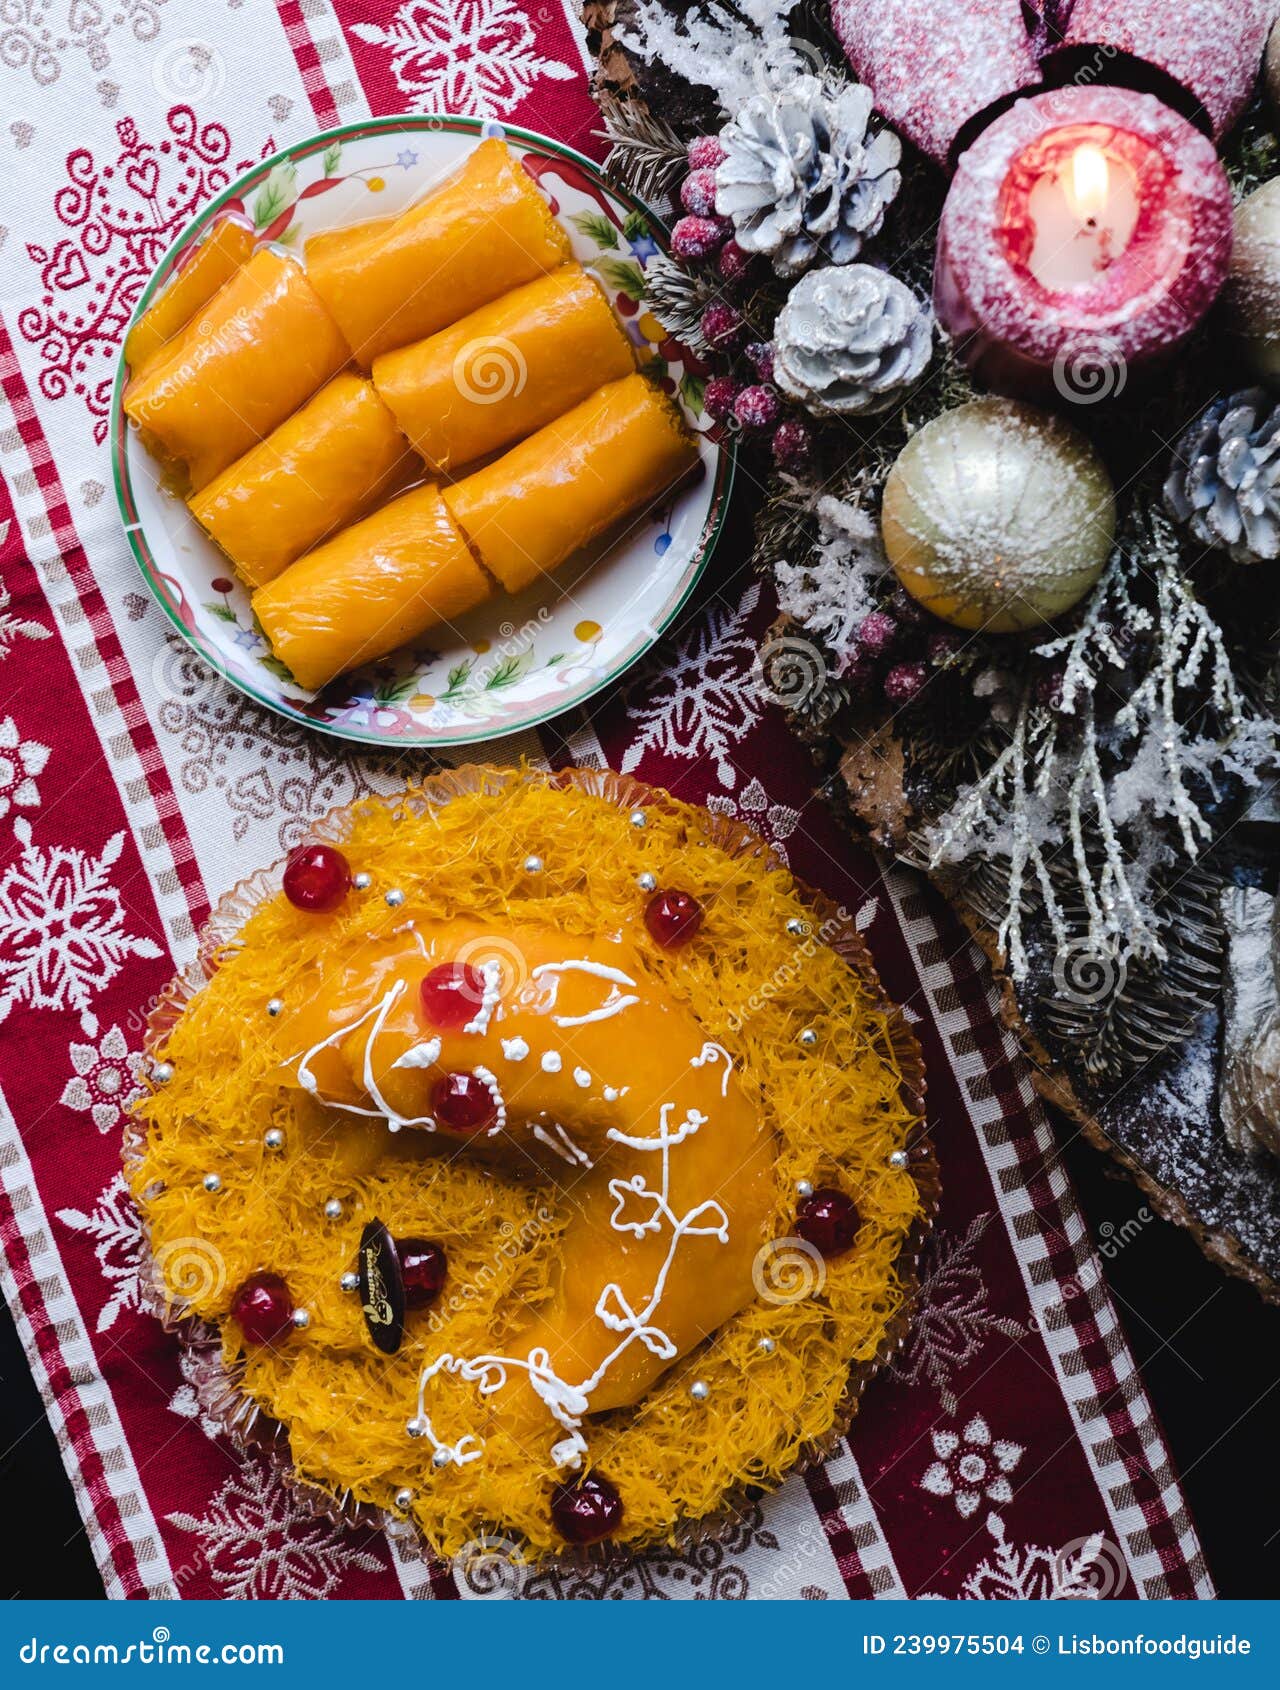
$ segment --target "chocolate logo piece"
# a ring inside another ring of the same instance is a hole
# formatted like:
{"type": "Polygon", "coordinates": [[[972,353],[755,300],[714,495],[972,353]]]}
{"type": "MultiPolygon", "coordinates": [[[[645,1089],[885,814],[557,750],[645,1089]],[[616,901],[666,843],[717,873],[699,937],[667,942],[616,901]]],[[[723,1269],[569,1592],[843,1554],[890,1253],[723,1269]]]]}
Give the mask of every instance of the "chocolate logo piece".
{"type": "Polygon", "coordinates": [[[392,1354],[398,1350],[403,1334],[405,1307],[404,1283],[398,1254],[390,1231],[382,1221],[372,1220],[364,1227],[359,1246],[358,1268],[362,1310],[367,1328],[376,1346],[385,1353],[392,1354]]]}

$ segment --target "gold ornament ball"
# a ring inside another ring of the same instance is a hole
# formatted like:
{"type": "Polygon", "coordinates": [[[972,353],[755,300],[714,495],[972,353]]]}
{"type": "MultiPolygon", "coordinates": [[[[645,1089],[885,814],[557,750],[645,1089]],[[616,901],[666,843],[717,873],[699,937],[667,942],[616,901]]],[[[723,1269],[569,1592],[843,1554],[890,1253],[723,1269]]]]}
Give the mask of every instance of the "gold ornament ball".
{"type": "Polygon", "coordinates": [[[1243,360],[1258,377],[1272,381],[1280,380],[1280,177],[1260,186],[1235,208],[1234,235],[1230,266],[1220,299],[1225,328],[1235,339],[1243,360]]]}
{"type": "Polygon", "coordinates": [[[1002,633],[1034,628],[1065,613],[1094,586],[1111,552],[1115,522],[1114,490],[1104,464],[1085,437],[1061,419],[1010,399],[988,398],[967,403],[935,418],[908,441],[885,482],[881,527],[887,556],[902,586],[930,612],[956,627],[1002,633]]]}

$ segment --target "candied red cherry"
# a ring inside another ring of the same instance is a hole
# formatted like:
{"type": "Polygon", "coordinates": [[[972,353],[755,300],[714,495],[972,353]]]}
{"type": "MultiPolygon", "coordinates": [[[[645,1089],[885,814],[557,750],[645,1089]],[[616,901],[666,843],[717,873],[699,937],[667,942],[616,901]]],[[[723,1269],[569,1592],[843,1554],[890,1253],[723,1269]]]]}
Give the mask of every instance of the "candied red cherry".
{"type": "Polygon", "coordinates": [[[678,949],[688,943],[698,932],[704,920],[704,911],[699,901],[690,894],[677,890],[655,892],[646,907],[644,920],[649,932],[656,943],[666,949],[678,949]]]}
{"type": "Polygon", "coordinates": [[[420,990],[423,1012],[430,1024],[444,1028],[461,1027],[474,1018],[483,1001],[485,982],[479,970],[468,964],[452,962],[439,965],[431,970],[423,979],[420,990]]]}
{"type": "Polygon", "coordinates": [[[255,1347],[275,1346],[284,1340],[293,1330],[294,1305],[287,1284],[278,1274],[262,1271],[250,1275],[239,1287],[232,1298],[231,1312],[246,1343],[255,1347]]]}
{"type": "Polygon", "coordinates": [[[400,1264],[405,1296],[405,1306],[409,1309],[425,1308],[435,1301],[443,1287],[447,1276],[447,1261],[444,1250],[438,1245],[419,1236],[395,1240],[395,1247],[400,1264]]]}
{"type": "Polygon", "coordinates": [[[850,1249],[854,1243],[861,1223],[857,1209],[851,1199],[835,1188],[818,1188],[797,1205],[795,1227],[797,1235],[815,1248],[825,1257],[839,1255],[850,1249]]]}
{"type": "Polygon", "coordinates": [[[351,885],[349,862],[340,850],[328,844],[303,844],[290,854],[283,876],[283,888],[286,898],[296,907],[310,913],[322,913],[332,911],[344,900],[351,885]]]}
{"type": "Polygon", "coordinates": [[[497,1117],[497,1105],[488,1085],[472,1072],[462,1070],[448,1072],[436,1082],[431,1095],[431,1111],[437,1122],[451,1131],[468,1134],[487,1129],[495,1124],[497,1117]]]}
{"type": "Polygon", "coordinates": [[[550,1510],[553,1524],[567,1543],[580,1546],[598,1542],[616,1532],[623,1519],[623,1506],[619,1493],[611,1482],[599,1475],[591,1474],[572,1484],[557,1485],[552,1493],[550,1510]]]}

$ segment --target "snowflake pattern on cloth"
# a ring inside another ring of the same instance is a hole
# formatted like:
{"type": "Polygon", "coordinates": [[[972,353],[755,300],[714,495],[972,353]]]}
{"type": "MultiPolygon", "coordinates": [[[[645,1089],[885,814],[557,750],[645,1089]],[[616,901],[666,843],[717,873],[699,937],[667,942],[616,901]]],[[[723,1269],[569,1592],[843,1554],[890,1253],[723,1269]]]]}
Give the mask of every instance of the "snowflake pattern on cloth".
{"type": "Polygon", "coordinates": [[[76,847],[53,846],[45,850],[33,845],[30,822],[21,817],[13,825],[21,849],[19,859],[0,876],[0,1023],[5,1020],[16,1003],[39,1009],[80,1010],[83,1026],[94,994],[109,984],[129,957],[158,958],[163,952],[153,940],[127,933],[120,895],[110,881],[110,870],[120,857],[124,842],[123,830],[110,837],[97,859],[76,847]]]}
{"type": "Polygon", "coordinates": [[[52,749],[33,739],[24,740],[13,717],[5,717],[0,722],[0,820],[14,807],[35,808],[41,802],[36,778],[44,771],[52,749]]]}
{"type": "MultiPolygon", "coordinates": [[[[120,1027],[113,1024],[98,1043],[72,1042],[68,1049],[74,1073],[61,1094],[60,1103],[75,1110],[90,1113],[99,1132],[106,1133],[115,1127],[121,1116],[143,1092],[137,1076],[142,1053],[131,1050],[120,1027]]],[[[90,1040],[97,1035],[97,1019],[89,1015],[86,1030],[90,1040]]]]}
{"type": "MultiPolygon", "coordinates": [[[[965,1578],[958,1594],[961,1600],[1096,1600],[1118,1594],[1125,1579],[1124,1560],[1116,1546],[1098,1532],[1057,1550],[1032,1544],[1019,1548],[1010,1541],[1005,1523],[996,1512],[988,1514],[985,1524],[994,1547],[965,1578]]],[[[922,1593],[917,1600],[946,1600],[939,1593],[922,1593]]]]}
{"type": "Polygon", "coordinates": [[[352,1546],[352,1539],[309,1511],[288,1488],[277,1466],[250,1456],[212,1498],[202,1519],[184,1511],[167,1514],[169,1524],[197,1536],[204,1565],[224,1596],[231,1599],[321,1600],[330,1596],[348,1570],[378,1573],[383,1565],[376,1555],[352,1546]]]}
{"type": "MultiPolygon", "coordinates": [[[[22,639],[45,640],[51,638],[51,629],[32,619],[16,615],[10,610],[11,599],[9,591],[4,582],[0,579],[0,661],[9,656],[17,642],[22,639]]],[[[12,524],[8,518],[0,523],[0,547],[7,543],[12,524]]]]}
{"type": "Polygon", "coordinates": [[[620,763],[623,774],[634,771],[648,751],[656,751],[672,759],[711,760],[721,786],[732,790],[738,781],[733,749],[759,721],[765,704],[753,671],[758,647],[748,623],[760,599],[760,585],[752,583],[736,608],[713,603],[655,679],[646,700],[628,705],[628,714],[639,726],[620,763]]]}
{"type": "Polygon", "coordinates": [[[932,1234],[921,1256],[921,1284],[911,1330],[900,1354],[890,1364],[890,1372],[905,1385],[911,1386],[923,1380],[936,1389],[944,1412],[953,1417],[959,1408],[955,1382],[993,1334],[1017,1341],[1026,1335],[1026,1328],[1014,1318],[995,1315],[990,1309],[986,1284],[974,1255],[994,1216],[991,1212],[975,1216],[959,1239],[940,1233],[932,1234]]]}
{"type": "Polygon", "coordinates": [[[507,117],[530,93],[540,78],[570,82],[577,72],[567,63],[540,55],[526,8],[515,0],[410,0],[399,7],[390,23],[356,23],[350,32],[365,42],[388,51],[396,84],[413,110],[488,118],[507,117]]]}
{"type": "Polygon", "coordinates": [[[110,1294],[98,1315],[96,1330],[100,1334],[112,1328],[123,1311],[141,1307],[144,1242],[141,1223],[123,1174],[117,1174],[102,1193],[95,1208],[89,1213],[70,1208],[59,1210],[56,1218],[74,1231],[88,1235],[93,1240],[95,1256],[102,1274],[110,1286],[110,1294]]]}
{"type": "Polygon", "coordinates": [[[993,1439],[989,1425],[983,1416],[975,1415],[960,1433],[950,1430],[933,1430],[930,1435],[936,1458],[919,1481],[922,1489],[939,1498],[951,1498],[961,1518],[969,1518],[975,1513],[983,1499],[1002,1506],[1012,1503],[1013,1492],[1009,1477],[1024,1453],[1024,1446],[1006,1439],[993,1439]]]}
{"type": "Polygon", "coordinates": [[[744,823],[762,836],[783,863],[788,862],[785,842],[795,830],[801,819],[800,812],[791,806],[771,801],[765,787],[758,777],[752,777],[738,798],[720,794],[710,795],[706,807],[713,812],[744,823]]]}

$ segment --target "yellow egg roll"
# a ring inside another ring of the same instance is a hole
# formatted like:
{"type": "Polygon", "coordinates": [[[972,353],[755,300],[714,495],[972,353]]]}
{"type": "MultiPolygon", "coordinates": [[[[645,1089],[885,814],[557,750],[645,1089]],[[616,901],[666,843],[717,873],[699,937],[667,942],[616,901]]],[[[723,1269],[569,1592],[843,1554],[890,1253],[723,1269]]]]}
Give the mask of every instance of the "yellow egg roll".
{"type": "Polygon", "coordinates": [[[173,338],[184,329],[190,320],[247,261],[254,250],[255,234],[251,226],[236,216],[226,216],[208,233],[181,268],[168,281],[127,334],[124,347],[125,358],[134,379],[150,366],[173,338]]]}
{"type": "Polygon", "coordinates": [[[152,448],[186,468],[191,489],[198,491],[289,416],[347,361],[347,347],[339,330],[296,261],[266,247],[255,254],[193,319],[165,353],[127,388],[123,408],[152,448]]]}
{"type": "Polygon", "coordinates": [[[292,565],[253,595],[252,607],[274,651],[302,687],[316,690],[338,675],[417,639],[436,623],[452,621],[491,595],[492,585],[475,560],[433,485],[411,490],[292,565]]]}
{"type": "Polygon", "coordinates": [[[517,593],[542,574],[549,574],[580,548],[625,517],[657,499],[697,462],[697,451],[676,405],[638,373],[602,389],[491,463],[444,491],[443,498],[479,559],[509,593],[517,593]]]}
{"type": "Polygon", "coordinates": [[[307,243],[307,267],[315,288],[342,329],[357,360],[367,369],[376,355],[430,335],[483,304],[557,266],[569,256],[569,242],[537,187],[499,139],[491,138],[474,149],[459,172],[435,192],[403,213],[386,229],[377,229],[355,244],[324,237],[307,243]]]}
{"type": "Polygon", "coordinates": [[[188,502],[197,521],[230,558],[243,579],[252,589],[265,584],[300,556],[376,507],[393,492],[420,478],[423,467],[369,381],[345,370],[268,436],[188,502]]]}
{"type": "Polygon", "coordinates": [[[635,367],[630,344],[598,284],[578,264],[570,264],[502,296],[427,339],[381,355],[373,362],[373,384],[431,470],[441,476],[514,442],[553,420],[599,387],[629,374],[635,367]]]}

